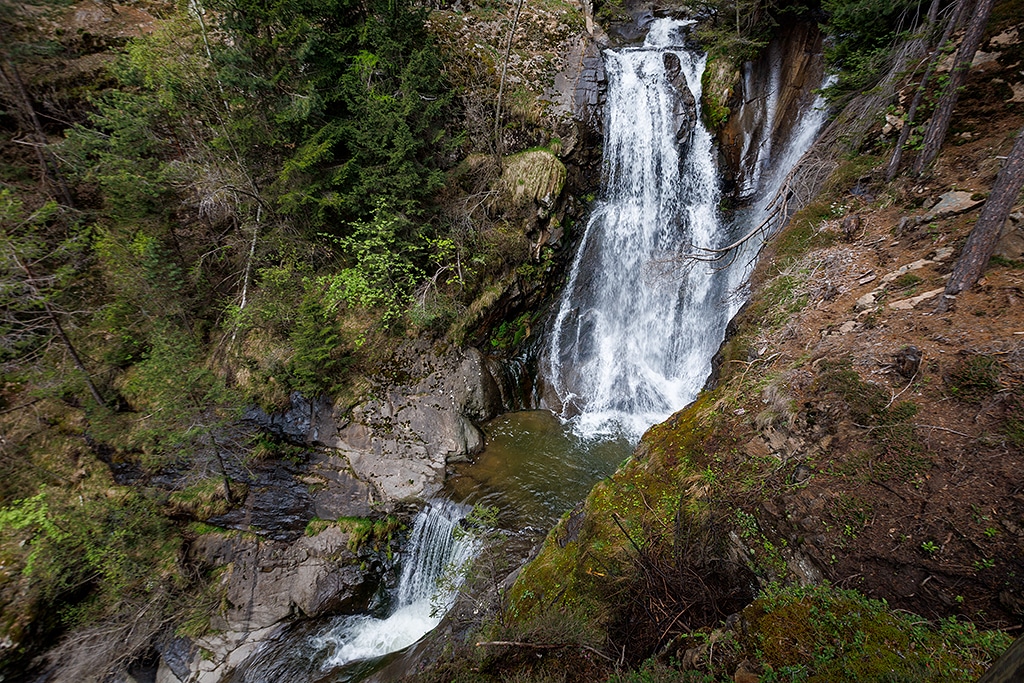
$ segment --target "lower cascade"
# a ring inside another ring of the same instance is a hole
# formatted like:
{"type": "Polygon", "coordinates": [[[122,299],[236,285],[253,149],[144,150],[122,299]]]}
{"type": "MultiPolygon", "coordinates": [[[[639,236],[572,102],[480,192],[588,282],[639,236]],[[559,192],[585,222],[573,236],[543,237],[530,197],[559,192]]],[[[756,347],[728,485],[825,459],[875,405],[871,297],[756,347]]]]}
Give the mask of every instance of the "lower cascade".
{"type": "Polygon", "coordinates": [[[451,605],[462,579],[461,572],[476,553],[477,545],[469,533],[458,533],[459,524],[469,510],[447,500],[435,500],[416,517],[392,611],[385,619],[362,615],[345,618],[326,632],[314,638],[314,646],[332,652],[324,664],[328,667],[342,666],[351,662],[378,657],[404,648],[414,643],[438,624],[451,605]]]}
{"type": "Polygon", "coordinates": [[[243,675],[234,679],[240,683],[268,683],[289,680],[345,681],[359,679],[366,671],[346,672],[346,668],[360,662],[371,662],[413,644],[437,625],[453,603],[467,568],[479,549],[479,543],[471,533],[460,531],[459,527],[470,508],[442,499],[430,501],[426,508],[417,515],[402,563],[401,577],[392,597],[391,608],[387,616],[353,615],[338,617],[317,632],[304,639],[287,638],[264,649],[247,662],[243,675]]]}

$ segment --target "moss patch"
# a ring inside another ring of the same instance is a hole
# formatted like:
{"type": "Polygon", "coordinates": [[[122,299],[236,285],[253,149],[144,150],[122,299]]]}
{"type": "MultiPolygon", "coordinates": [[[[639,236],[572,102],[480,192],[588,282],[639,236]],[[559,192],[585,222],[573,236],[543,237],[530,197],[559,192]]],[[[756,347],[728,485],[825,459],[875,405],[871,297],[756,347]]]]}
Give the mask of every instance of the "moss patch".
{"type": "Polygon", "coordinates": [[[746,646],[757,654],[765,671],[763,680],[824,682],[829,681],[857,681],[861,683],[906,681],[925,682],[975,681],[1013,639],[1000,631],[978,631],[972,624],[951,618],[932,624],[913,615],[891,611],[885,602],[868,599],[856,591],[841,590],[826,584],[809,588],[770,588],[743,613],[750,625],[746,646]]]}

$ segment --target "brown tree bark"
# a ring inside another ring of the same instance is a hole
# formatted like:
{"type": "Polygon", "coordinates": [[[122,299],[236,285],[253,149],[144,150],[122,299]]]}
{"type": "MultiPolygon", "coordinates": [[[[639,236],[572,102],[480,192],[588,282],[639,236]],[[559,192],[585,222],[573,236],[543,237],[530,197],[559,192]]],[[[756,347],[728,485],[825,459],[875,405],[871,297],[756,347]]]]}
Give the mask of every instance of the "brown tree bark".
{"type": "Polygon", "coordinates": [[[26,284],[36,298],[40,302],[55,331],[71,357],[73,362],[82,374],[92,397],[102,407],[106,407],[106,403],[94,383],[76,348],[66,333],[59,317],[46,300],[44,293],[40,292],[34,283],[36,278],[29,265],[18,254],[13,254],[14,260],[27,276],[26,284]]]}
{"type": "Polygon", "coordinates": [[[503,148],[503,143],[500,131],[501,127],[501,117],[502,101],[508,67],[515,33],[523,5],[525,0],[518,0],[512,24],[509,32],[500,80],[496,103],[494,135],[495,137],[495,147],[498,163],[502,164],[503,148]]]}
{"type": "Polygon", "coordinates": [[[945,290],[945,295],[955,295],[972,286],[977,282],[993,253],[1000,236],[1002,228],[1024,184],[1024,127],[1017,134],[1016,141],[1006,163],[998,174],[993,188],[954,268],[945,290]]]}
{"type": "Polygon", "coordinates": [[[68,188],[54,158],[47,149],[48,142],[24,83],[14,62],[5,53],[0,69],[0,75],[15,102],[21,126],[29,128],[44,181],[49,181],[54,187],[62,204],[73,208],[73,202],[68,188]]]}
{"type": "Polygon", "coordinates": [[[965,81],[982,38],[995,0],[978,0],[964,38],[956,55],[954,65],[950,73],[950,79],[927,129],[923,148],[915,163],[914,170],[919,175],[936,157],[948,130],[953,111],[957,101],[960,89],[965,81]]]}
{"type": "MultiPolygon", "coordinates": [[[[924,93],[931,76],[939,60],[942,49],[959,23],[965,6],[969,0],[960,0],[953,8],[944,28],[942,35],[931,53],[926,70],[918,85],[913,99],[908,109],[905,121],[899,136],[887,169],[886,180],[891,181],[895,176],[902,161],[903,151],[914,125],[917,110],[923,98],[924,93]]],[[[934,23],[934,15],[930,8],[929,15],[930,23],[934,23]]],[[[933,0],[933,7],[937,6],[939,0],[933,0]]]]}

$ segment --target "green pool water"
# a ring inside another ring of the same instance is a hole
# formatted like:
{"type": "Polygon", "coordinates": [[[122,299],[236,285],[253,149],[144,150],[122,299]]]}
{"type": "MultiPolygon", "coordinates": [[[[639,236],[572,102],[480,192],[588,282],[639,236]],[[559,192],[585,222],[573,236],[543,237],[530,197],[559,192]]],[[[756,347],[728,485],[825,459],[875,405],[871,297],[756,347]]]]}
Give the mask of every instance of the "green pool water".
{"type": "Polygon", "coordinates": [[[562,514],[584,499],[598,481],[611,475],[633,450],[627,438],[607,439],[586,439],[577,435],[548,411],[528,411],[502,415],[483,426],[486,442],[485,449],[470,462],[455,465],[445,487],[445,495],[454,501],[498,507],[500,525],[506,529],[524,530],[533,529],[544,534],[562,514]]]}

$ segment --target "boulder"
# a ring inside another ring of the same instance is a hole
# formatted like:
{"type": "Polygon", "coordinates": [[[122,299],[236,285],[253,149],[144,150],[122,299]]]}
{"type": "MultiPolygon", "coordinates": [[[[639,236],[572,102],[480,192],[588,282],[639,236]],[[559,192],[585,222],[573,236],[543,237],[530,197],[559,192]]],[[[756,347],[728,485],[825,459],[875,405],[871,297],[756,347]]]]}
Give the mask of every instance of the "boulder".
{"type": "Polygon", "coordinates": [[[360,569],[358,559],[347,547],[349,535],[336,527],[329,527],[315,536],[303,536],[293,543],[262,540],[240,535],[206,534],[195,541],[190,552],[193,559],[212,567],[228,567],[221,579],[227,608],[211,617],[211,627],[219,631],[248,632],[268,627],[291,617],[314,617],[344,609],[356,600],[367,579],[365,572],[360,569]]]}
{"type": "Polygon", "coordinates": [[[995,256],[1015,261],[1024,259],[1024,213],[1016,212],[1010,215],[1004,224],[1002,231],[994,252],[995,256]]]}
{"type": "Polygon", "coordinates": [[[483,354],[475,348],[449,349],[439,354],[423,341],[411,342],[397,352],[387,377],[410,378],[397,381],[381,376],[371,392],[375,397],[348,409],[324,399],[312,401],[295,392],[287,410],[271,416],[256,408],[250,409],[247,417],[295,442],[333,450],[334,455],[319,455],[313,474],[322,478],[330,492],[314,494],[314,505],[332,505],[337,503],[369,505],[375,499],[391,504],[397,501],[429,497],[441,489],[447,464],[465,459],[483,448],[483,436],[475,424],[496,416],[502,409],[501,392],[483,354]],[[376,497],[347,477],[347,471],[375,488],[376,497]]]}
{"type": "Polygon", "coordinates": [[[967,212],[981,204],[983,200],[973,198],[974,193],[965,191],[950,191],[940,195],[939,200],[924,217],[925,222],[956,215],[967,212]]]}
{"type": "Polygon", "coordinates": [[[555,154],[546,150],[530,150],[507,157],[504,161],[502,174],[497,184],[498,195],[493,208],[505,216],[522,218],[525,235],[537,228],[538,219],[545,219],[551,215],[562,194],[568,171],[555,154]]]}
{"type": "Polygon", "coordinates": [[[156,676],[155,683],[222,683],[228,680],[234,671],[265,642],[276,635],[279,627],[273,626],[250,631],[230,631],[207,635],[197,640],[196,644],[201,654],[192,657],[184,676],[170,667],[165,660],[161,659],[156,676]]]}

